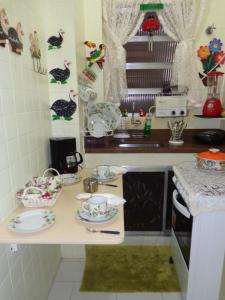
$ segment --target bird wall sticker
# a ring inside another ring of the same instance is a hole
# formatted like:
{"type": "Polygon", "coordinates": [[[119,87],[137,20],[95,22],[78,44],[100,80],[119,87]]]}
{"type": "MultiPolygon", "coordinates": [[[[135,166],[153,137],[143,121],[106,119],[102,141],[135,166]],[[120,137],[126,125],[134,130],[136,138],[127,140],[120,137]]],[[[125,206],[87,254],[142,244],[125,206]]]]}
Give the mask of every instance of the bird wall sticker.
{"type": "Polygon", "coordinates": [[[53,104],[50,109],[54,111],[56,114],[52,116],[53,121],[56,120],[65,119],[63,120],[69,121],[73,119],[72,116],[75,112],[77,107],[77,105],[75,102],[75,98],[77,95],[77,94],[74,90],[70,90],[69,97],[69,101],[62,99],[56,100],[53,104]]]}
{"type": "Polygon", "coordinates": [[[106,47],[104,44],[100,44],[98,48],[98,50],[96,44],[90,41],[85,41],[84,43],[90,50],[88,58],[87,56],[86,58],[88,62],[89,62],[88,67],[92,67],[94,63],[98,63],[97,64],[101,70],[103,67],[103,63],[105,62],[104,58],[106,53],[106,47]]]}
{"type": "Polygon", "coordinates": [[[30,33],[29,37],[30,41],[30,48],[31,56],[33,60],[33,68],[35,72],[41,74],[41,75],[45,75],[47,74],[47,70],[41,66],[41,52],[40,48],[38,35],[37,31],[33,31],[33,33],[30,33]]]}
{"type": "Polygon", "coordinates": [[[0,12],[0,46],[5,47],[6,42],[8,38],[8,34],[9,22],[5,9],[1,9],[0,12]]]}
{"type": "Polygon", "coordinates": [[[58,33],[59,34],[58,38],[57,36],[52,36],[46,41],[49,43],[48,50],[57,49],[61,48],[63,41],[63,37],[65,33],[61,28],[58,33]]]}
{"type": "Polygon", "coordinates": [[[23,31],[22,27],[21,22],[18,22],[16,28],[10,27],[8,30],[8,38],[11,49],[11,50],[17,54],[21,55],[22,51],[23,51],[23,47],[22,38],[24,34],[23,31]]]}
{"type": "Polygon", "coordinates": [[[64,60],[64,69],[56,68],[52,69],[49,73],[53,77],[50,82],[51,83],[57,83],[66,84],[68,79],[69,79],[70,75],[70,62],[66,60],[64,60]]]}

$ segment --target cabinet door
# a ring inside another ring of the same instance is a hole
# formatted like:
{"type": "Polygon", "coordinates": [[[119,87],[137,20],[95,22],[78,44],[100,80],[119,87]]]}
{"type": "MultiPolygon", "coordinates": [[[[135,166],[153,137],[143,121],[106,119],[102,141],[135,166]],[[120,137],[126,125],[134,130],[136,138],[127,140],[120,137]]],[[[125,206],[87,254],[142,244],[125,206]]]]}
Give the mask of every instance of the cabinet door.
{"type": "Polygon", "coordinates": [[[123,175],[123,187],[124,197],[127,201],[124,208],[125,218],[125,231],[163,231],[163,211],[164,189],[164,179],[165,177],[164,172],[129,172],[123,175]]]}

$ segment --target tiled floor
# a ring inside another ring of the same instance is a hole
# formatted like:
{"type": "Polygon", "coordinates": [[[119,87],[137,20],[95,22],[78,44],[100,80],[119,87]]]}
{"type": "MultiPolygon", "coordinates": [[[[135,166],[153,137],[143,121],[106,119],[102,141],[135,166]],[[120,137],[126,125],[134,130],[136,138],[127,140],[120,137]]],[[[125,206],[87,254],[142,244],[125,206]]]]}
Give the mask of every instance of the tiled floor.
{"type": "MultiPolygon", "coordinates": [[[[80,259],[72,260],[66,259],[62,261],[55,279],[54,283],[50,292],[48,300],[138,300],[181,300],[180,293],[115,293],[91,293],[79,292],[79,289],[85,264],[84,260],[80,259]]],[[[167,244],[168,240],[162,238],[156,242],[155,238],[150,241],[146,241],[146,237],[144,244],[151,244],[153,241],[153,244],[167,244]]],[[[132,238],[126,239],[126,244],[140,244],[140,239],[144,238],[140,237],[141,238],[132,238]]],[[[143,243],[142,239],[141,243],[143,243]]]]}

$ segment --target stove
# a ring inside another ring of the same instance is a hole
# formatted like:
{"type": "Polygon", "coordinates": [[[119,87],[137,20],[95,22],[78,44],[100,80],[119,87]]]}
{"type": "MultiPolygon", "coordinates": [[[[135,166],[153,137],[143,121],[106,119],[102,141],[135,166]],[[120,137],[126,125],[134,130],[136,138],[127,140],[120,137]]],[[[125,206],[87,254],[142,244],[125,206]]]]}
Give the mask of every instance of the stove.
{"type": "Polygon", "coordinates": [[[173,192],[172,234],[172,254],[181,287],[183,299],[188,300],[214,300],[219,299],[219,289],[221,278],[225,248],[225,241],[222,237],[223,228],[225,228],[225,173],[201,170],[197,169],[194,162],[184,162],[173,167],[174,174],[173,181],[176,188],[173,192]]]}

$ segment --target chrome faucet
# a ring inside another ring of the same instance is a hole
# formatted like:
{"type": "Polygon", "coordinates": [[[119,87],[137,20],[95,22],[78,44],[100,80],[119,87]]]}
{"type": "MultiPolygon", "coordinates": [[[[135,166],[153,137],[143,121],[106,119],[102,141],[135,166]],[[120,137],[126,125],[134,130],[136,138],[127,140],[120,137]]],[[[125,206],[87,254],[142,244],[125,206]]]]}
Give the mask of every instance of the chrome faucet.
{"type": "Polygon", "coordinates": [[[133,125],[137,125],[137,126],[141,124],[141,121],[137,119],[135,121],[135,101],[132,101],[132,111],[131,124],[133,125]]]}

